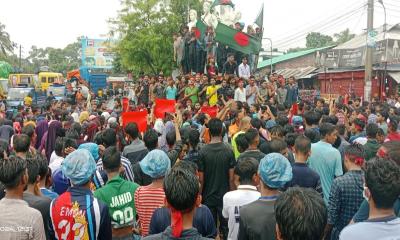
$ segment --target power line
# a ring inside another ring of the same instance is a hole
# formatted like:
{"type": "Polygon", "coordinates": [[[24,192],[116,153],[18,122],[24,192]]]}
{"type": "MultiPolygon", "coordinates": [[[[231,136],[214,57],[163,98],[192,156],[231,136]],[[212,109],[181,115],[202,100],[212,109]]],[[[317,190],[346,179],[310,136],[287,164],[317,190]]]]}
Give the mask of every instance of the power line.
{"type": "MultiPolygon", "coordinates": [[[[338,18],[338,19],[318,28],[311,30],[314,32],[318,32],[323,33],[328,30],[336,27],[346,22],[348,22],[353,19],[355,15],[359,12],[360,9],[357,10],[359,11],[355,11],[349,15],[346,15],[345,18],[338,18]]],[[[301,36],[295,37],[292,38],[285,41],[282,41],[274,45],[280,47],[282,47],[281,48],[303,40],[306,34],[310,33],[308,31],[307,33],[303,33],[301,36]]]]}
{"type": "MultiPolygon", "coordinates": [[[[346,19],[343,19],[340,21],[334,24],[321,29],[314,32],[318,32],[323,34],[327,32],[325,31],[328,30],[340,25],[342,25],[344,23],[349,22],[350,18],[346,19]]],[[[305,36],[301,37],[303,38],[296,39],[292,41],[288,42],[284,44],[277,44],[278,47],[284,48],[295,43],[302,41],[307,37],[305,36]]]]}
{"type": "Polygon", "coordinates": [[[347,12],[336,18],[331,20],[327,23],[322,24],[318,24],[308,29],[297,34],[293,34],[292,36],[285,39],[282,39],[282,41],[277,41],[278,44],[276,45],[281,45],[285,43],[289,42],[298,38],[299,37],[301,37],[310,32],[315,31],[323,27],[329,26],[335,23],[336,22],[341,21],[341,19],[349,20],[348,19],[348,17],[353,15],[365,7],[365,4],[362,5],[362,6],[348,12],[347,12]]]}
{"type": "MultiPolygon", "coordinates": [[[[293,34],[287,35],[283,35],[276,37],[276,39],[281,40],[285,39],[289,37],[311,31],[313,29],[324,25],[339,17],[339,18],[346,14],[351,12],[360,8],[359,3],[355,4],[354,3],[352,4],[346,8],[346,10],[350,8],[351,10],[346,13],[342,14],[342,11],[339,12],[330,16],[324,20],[322,21],[318,19],[308,23],[305,25],[308,25],[317,21],[318,23],[299,30],[293,34]],[[358,6],[355,8],[354,10],[354,6],[358,6]]],[[[366,5],[365,2],[362,6],[366,5]]]]}
{"type": "MultiPolygon", "coordinates": [[[[387,17],[393,17],[400,18],[400,10],[395,10],[390,8],[386,8],[387,14],[388,12],[387,17]]],[[[378,12],[383,13],[384,13],[384,10],[382,9],[376,9],[378,12]]]]}

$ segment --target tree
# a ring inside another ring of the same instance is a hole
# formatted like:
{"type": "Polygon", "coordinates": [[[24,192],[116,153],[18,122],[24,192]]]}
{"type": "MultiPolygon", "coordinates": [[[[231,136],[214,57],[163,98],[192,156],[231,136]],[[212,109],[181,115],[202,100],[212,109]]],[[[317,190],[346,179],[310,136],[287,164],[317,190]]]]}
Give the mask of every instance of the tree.
{"type": "MultiPolygon", "coordinates": [[[[123,8],[120,12],[119,16],[111,21],[116,27],[113,33],[119,33],[121,37],[116,49],[118,57],[116,65],[120,64],[119,69],[125,69],[129,71],[138,72],[142,71],[156,73],[162,71],[166,74],[170,74],[174,65],[173,60],[173,43],[172,34],[179,31],[186,18],[187,7],[188,1],[174,0],[169,1],[169,6],[165,6],[165,1],[161,0],[123,0],[122,3],[123,8]]],[[[199,0],[191,0],[188,4],[196,2],[195,8],[200,6],[199,0]]]]}
{"type": "Polygon", "coordinates": [[[60,72],[65,74],[68,71],[78,68],[80,65],[80,53],[79,53],[81,45],[79,38],[76,42],[67,45],[64,49],[47,47],[48,48],[37,48],[36,46],[32,46],[27,59],[30,61],[30,66],[26,66],[32,71],[35,72],[39,71],[39,68],[43,66],[48,66],[51,71],[60,72]]]}
{"type": "Polygon", "coordinates": [[[8,54],[12,53],[14,49],[14,45],[10,38],[10,36],[5,30],[5,25],[0,23],[0,55],[2,55],[6,58],[8,54]]]}
{"type": "Polygon", "coordinates": [[[294,47],[296,48],[292,48],[288,49],[286,53],[292,53],[302,51],[307,50],[307,48],[299,47],[294,47]]]}
{"type": "Polygon", "coordinates": [[[349,27],[343,31],[339,33],[335,33],[334,36],[335,40],[336,39],[335,43],[338,45],[346,42],[354,38],[355,36],[355,34],[350,33],[349,27]]]}
{"type": "Polygon", "coordinates": [[[306,38],[306,47],[309,48],[317,48],[329,46],[334,44],[333,38],[331,36],[320,34],[322,33],[316,32],[312,32],[308,34],[306,38]]]}

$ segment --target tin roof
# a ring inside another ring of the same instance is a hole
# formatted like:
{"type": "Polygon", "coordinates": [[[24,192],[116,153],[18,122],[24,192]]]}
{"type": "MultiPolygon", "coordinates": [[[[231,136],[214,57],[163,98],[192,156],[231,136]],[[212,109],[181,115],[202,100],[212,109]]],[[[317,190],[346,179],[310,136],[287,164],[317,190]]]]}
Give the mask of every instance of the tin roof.
{"type": "Polygon", "coordinates": [[[329,46],[325,47],[317,48],[304,50],[302,51],[294,52],[286,54],[263,61],[258,63],[257,68],[258,69],[270,66],[272,60],[272,64],[275,64],[293,59],[305,56],[316,52],[321,50],[328,49],[333,47],[335,46],[329,46]]]}
{"type": "Polygon", "coordinates": [[[276,71],[276,72],[278,75],[282,75],[284,78],[288,78],[292,76],[296,78],[297,79],[307,78],[311,78],[313,75],[310,74],[316,70],[317,70],[317,68],[312,66],[309,67],[299,68],[281,69],[276,71]]]}

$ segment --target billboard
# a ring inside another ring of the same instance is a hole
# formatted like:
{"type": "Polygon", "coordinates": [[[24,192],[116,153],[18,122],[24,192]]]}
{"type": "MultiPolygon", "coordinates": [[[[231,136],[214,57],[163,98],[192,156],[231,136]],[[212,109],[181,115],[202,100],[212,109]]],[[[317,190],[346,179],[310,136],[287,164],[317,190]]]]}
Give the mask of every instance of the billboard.
{"type": "MultiPolygon", "coordinates": [[[[326,51],[324,57],[325,57],[324,62],[326,64],[322,64],[329,68],[352,67],[361,67],[365,65],[366,50],[366,46],[352,49],[330,49],[326,51]]],[[[373,64],[380,64],[386,62],[389,64],[396,64],[400,63],[400,40],[394,39],[386,39],[388,40],[380,41],[376,42],[373,48],[373,64]]]]}
{"type": "Polygon", "coordinates": [[[97,39],[81,38],[82,50],[82,57],[81,55],[82,62],[82,66],[90,68],[96,68],[111,69],[113,66],[113,62],[114,54],[113,49],[115,46],[115,41],[108,39],[97,39]]]}

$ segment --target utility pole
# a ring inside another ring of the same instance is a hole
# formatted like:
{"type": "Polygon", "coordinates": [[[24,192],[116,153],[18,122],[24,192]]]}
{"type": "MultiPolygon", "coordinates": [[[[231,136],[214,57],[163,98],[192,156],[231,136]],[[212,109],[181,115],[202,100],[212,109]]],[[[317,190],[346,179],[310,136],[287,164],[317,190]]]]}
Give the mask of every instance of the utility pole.
{"type": "Polygon", "coordinates": [[[20,43],[19,50],[19,71],[22,71],[22,67],[21,69],[22,66],[21,57],[22,47],[20,43]]]}
{"type": "Polygon", "coordinates": [[[373,28],[374,3],[374,0],[368,0],[368,5],[367,26],[367,39],[365,67],[365,73],[364,94],[364,99],[368,101],[369,101],[371,97],[372,79],[372,69],[373,53],[373,49],[375,44],[371,44],[371,41],[374,29],[373,28]]]}

